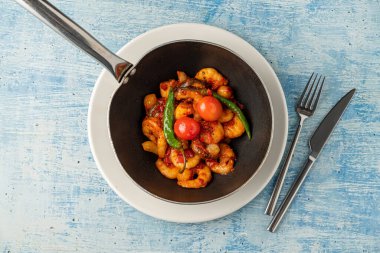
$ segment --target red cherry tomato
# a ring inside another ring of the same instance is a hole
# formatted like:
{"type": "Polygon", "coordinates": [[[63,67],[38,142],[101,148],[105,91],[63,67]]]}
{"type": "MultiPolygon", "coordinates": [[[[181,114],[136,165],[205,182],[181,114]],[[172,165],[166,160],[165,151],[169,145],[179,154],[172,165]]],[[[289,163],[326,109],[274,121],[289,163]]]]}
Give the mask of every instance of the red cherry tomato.
{"type": "Polygon", "coordinates": [[[175,121],[174,127],[174,131],[177,136],[181,139],[186,140],[190,140],[195,139],[198,135],[200,131],[200,125],[198,122],[191,118],[187,117],[183,117],[175,121]]]}
{"type": "Polygon", "coordinates": [[[206,96],[199,100],[199,101],[196,105],[196,109],[201,118],[207,121],[216,121],[221,116],[223,111],[222,106],[218,99],[212,96],[206,96]]]}

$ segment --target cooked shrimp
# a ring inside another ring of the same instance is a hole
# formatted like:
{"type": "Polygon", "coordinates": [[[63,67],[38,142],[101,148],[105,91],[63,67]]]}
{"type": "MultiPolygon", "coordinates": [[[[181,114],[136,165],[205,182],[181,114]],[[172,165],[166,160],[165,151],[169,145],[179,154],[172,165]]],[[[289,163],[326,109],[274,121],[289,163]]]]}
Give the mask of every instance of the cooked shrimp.
{"type": "Polygon", "coordinates": [[[158,153],[157,148],[157,144],[152,141],[146,141],[142,143],[142,148],[143,146],[144,151],[151,152],[157,155],[158,153]]]}
{"type": "Polygon", "coordinates": [[[224,109],[222,114],[218,120],[219,122],[224,123],[229,121],[232,120],[233,116],[234,118],[234,113],[229,109],[224,109]]]}
{"type": "Polygon", "coordinates": [[[197,73],[195,76],[195,78],[208,83],[211,84],[213,90],[217,90],[219,86],[227,85],[228,82],[216,69],[212,68],[204,68],[197,72],[197,73]]]}
{"type": "MultiPolygon", "coordinates": [[[[180,74],[180,76],[178,76],[180,85],[179,86],[183,88],[190,87],[199,89],[203,89],[206,88],[206,83],[198,79],[193,78],[189,78],[185,79],[184,78],[183,74],[180,74]],[[185,80],[183,81],[181,83],[181,80],[185,80]]],[[[178,75],[178,73],[176,74],[178,75]]]]}
{"type": "Polygon", "coordinates": [[[181,71],[177,71],[178,82],[181,83],[185,82],[188,78],[187,74],[185,72],[181,71]]]}
{"type": "Polygon", "coordinates": [[[209,167],[202,163],[203,164],[199,164],[197,167],[190,169],[186,169],[183,173],[179,173],[177,176],[178,181],[177,184],[185,188],[199,188],[204,187],[211,181],[212,177],[211,171],[209,167]]]}
{"type": "Polygon", "coordinates": [[[192,141],[191,146],[192,150],[202,158],[206,159],[207,158],[217,158],[218,155],[220,150],[218,145],[216,144],[209,144],[207,145],[202,142],[198,139],[196,139],[192,141]]]}
{"type": "Polygon", "coordinates": [[[220,149],[220,148],[218,144],[208,144],[206,147],[206,149],[208,152],[211,158],[216,157],[219,155],[220,149]]]}
{"type": "Polygon", "coordinates": [[[176,86],[177,86],[177,81],[173,80],[167,80],[169,81],[161,82],[159,86],[160,86],[160,93],[162,97],[167,98],[169,91],[170,87],[172,87],[172,88],[176,86]]]}
{"type": "Polygon", "coordinates": [[[142,126],[143,134],[156,144],[157,144],[157,153],[160,158],[164,158],[167,147],[167,144],[161,124],[161,122],[158,118],[152,117],[147,117],[142,121],[142,126]]]}
{"type": "MultiPolygon", "coordinates": [[[[182,169],[184,166],[184,160],[181,151],[173,148],[170,153],[169,158],[171,163],[176,167],[182,169]]],[[[199,155],[195,154],[190,150],[185,150],[186,162],[186,169],[189,169],[194,167],[198,165],[201,159],[201,158],[199,155]]]]}
{"type": "Polygon", "coordinates": [[[220,86],[217,90],[217,94],[218,94],[223,97],[229,99],[231,99],[233,96],[233,92],[231,87],[230,86],[222,85],[224,86],[220,86]]]}
{"type": "Polygon", "coordinates": [[[161,173],[161,174],[170,179],[176,179],[180,169],[176,167],[172,164],[167,165],[162,159],[158,159],[155,164],[157,168],[161,173]]]}
{"type": "Polygon", "coordinates": [[[233,118],[229,121],[225,123],[223,123],[224,133],[225,137],[228,138],[236,138],[242,135],[245,131],[244,125],[243,124],[237,115],[235,114],[233,118]]]}
{"type": "Polygon", "coordinates": [[[174,115],[175,119],[178,119],[187,116],[192,115],[194,113],[194,109],[192,104],[187,102],[182,102],[175,108],[174,115]]]}
{"type": "Polygon", "coordinates": [[[175,93],[175,99],[178,100],[192,99],[194,105],[203,97],[199,92],[193,89],[183,89],[179,88],[175,93]]]}
{"type": "Polygon", "coordinates": [[[190,85],[195,88],[202,89],[206,88],[206,85],[200,81],[196,79],[193,79],[193,83],[190,85]]]}
{"type": "Polygon", "coordinates": [[[156,95],[154,94],[149,94],[144,97],[144,106],[147,112],[156,104],[158,100],[157,99],[156,95]]]}
{"type": "Polygon", "coordinates": [[[155,117],[161,119],[163,118],[163,115],[166,103],[166,99],[164,98],[159,98],[158,100],[157,98],[157,103],[153,105],[154,106],[147,111],[147,116],[151,117],[155,117]]]}
{"type": "Polygon", "coordinates": [[[200,139],[201,141],[206,143],[207,144],[215,144],[221,141],[224,137],[224,130],[222,125],[220,122],[216,121],[211,122],[207,121],[201,121],[200,139]]]}
{"type": "Polygon", "coordinates": [[[223,143],[219,145],[220,147],[220,154],[219,159],[218,157],[219,162],[215,160],[210,159],[206,160],[206,163],[210,168],[213,172],[220,174],[225,175],[233,171],[234,167],[235,155],[232,149],[226,144],[223,143]]]}

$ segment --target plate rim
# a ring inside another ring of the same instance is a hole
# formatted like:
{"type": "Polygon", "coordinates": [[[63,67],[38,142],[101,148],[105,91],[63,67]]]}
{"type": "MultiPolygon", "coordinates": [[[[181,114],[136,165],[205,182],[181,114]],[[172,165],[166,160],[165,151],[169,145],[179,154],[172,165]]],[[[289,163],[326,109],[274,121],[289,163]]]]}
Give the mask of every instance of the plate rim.
{"type": "Polygon", "coordinates": [[[268,183],[273,176],[282,157],[286,143],[288,127],[288,116],[286,102],[281,85],[273,69],[261,54],[250,44],[236,35],[220,28],[203,24],[191,23],[181,23],[158,27],[138,36],[123,46],[117,53],[135,65],[150,49],[174,40],[188,39],[201,40],[223,46],[235,53],[249,64],[260,79],[267,93],[272,112],[272,130],[270,143],[265,158],[254,175],[239,189],[223,198],[208,202],[188,205],[184,203],[171,202],[158,198],[142,189],[130,178],[122,167],[114,151],[108,129],[108,107],[113,94],[118,89],[119,85],[110,74],[103,69],[96,82],[91,96],[88,114],[88,134],[91,150],[98,169],[111,188],[126,202],[141,212],[153,217],[163,220],[186,223],[202,222],[219,218],[229,214],[241,208],[258,195],[268,183]],[[280,135],[281,139],[277,145],[278,157],[271,169],[259,184],[253,182],[256,176],[263,170],[274,144],[275,126],[275,112],[282,109],[285,113],[283,120],[283,130],[280,135]],[[272,96],[268,89],[275,89],[280,95],[275,104],[280,106],[274,109],[272,96]],[[249,52],[255,58],[250,60],[242,55],[249,52]],[[252,183],[254,189],[250,189],[250,194],[245,193],[245,198],[236,197],[247,192],[248,188],[252,188],[252,183]],[[266,79],[272,79],[270,84],[263,79],[263,74],[266,79]],[[224,205],[233,200],[234,205],[224,205]],[[207,210],[207,216],[203,211],[207,210]]]}

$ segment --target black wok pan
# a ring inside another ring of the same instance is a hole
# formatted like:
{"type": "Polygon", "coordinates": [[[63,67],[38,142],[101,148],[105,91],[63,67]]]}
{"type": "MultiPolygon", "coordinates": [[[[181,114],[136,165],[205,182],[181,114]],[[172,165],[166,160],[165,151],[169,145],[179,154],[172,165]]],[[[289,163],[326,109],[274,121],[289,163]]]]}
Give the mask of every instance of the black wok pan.
{"type": "Polygon", "coordinates": [[[135,66],[114,54],[104,47],[85,31],[46,1],[16,0],[22,5],[59,33],[102,63],[114,76],[121,84],[113,96],[109,109],[109,125],[110,137],[116,154],[122,166],[130,177],[143,189],[153,195],[165,200],[180,203],[202,203],[212,201],[227,196],[247,183],[255,174],[266,156],[271,139],[272,119],[270,104],[268,97],[262,83],[252,68],[237,55],[226,48],[206,42],[186,40],[176,41],[162,45],[149,51],[135,66]],[[234,90],[236,98],[245,105],[245,113],[253,129],[251,142],[245,135],[233,141],[231,145],[237,155],[237,160],[234,172],[226,176],[214,175],[213,180],[206,188],[196,190],[180,188],[175,181],[164,178],[155,167],[156,156],[142,150],[141,143],[146,140],[141,131],[141,123],[145,114],[143,106],[143,99],[146,94],[153,93],[158,93],[158,84],[163,81],[176,78],[176,70],[181,70],[192,76],[203,67],[214,67],[226,77],[234,90]]]}

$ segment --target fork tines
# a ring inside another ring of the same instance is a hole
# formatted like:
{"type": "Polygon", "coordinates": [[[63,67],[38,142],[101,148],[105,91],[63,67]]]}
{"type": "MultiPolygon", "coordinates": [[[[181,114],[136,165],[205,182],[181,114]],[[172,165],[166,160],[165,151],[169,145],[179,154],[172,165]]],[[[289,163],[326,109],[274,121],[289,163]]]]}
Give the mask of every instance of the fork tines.
{"type": "Polygon", "coordinates": [[[313,72],[309,79],[307,84],[302,94],[298,103],[298,107],[300,107],[304,109],[313,111],[316,107],[322,90],[325,79],[325,77],[322,78],[322,75],[317,76],[319,75],[313,72]]]}

